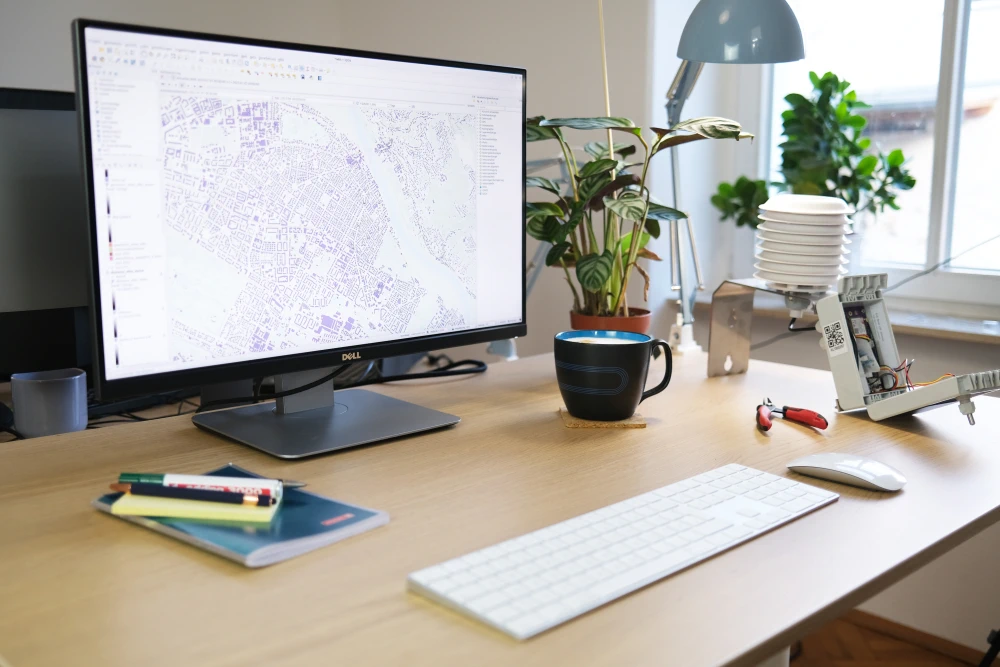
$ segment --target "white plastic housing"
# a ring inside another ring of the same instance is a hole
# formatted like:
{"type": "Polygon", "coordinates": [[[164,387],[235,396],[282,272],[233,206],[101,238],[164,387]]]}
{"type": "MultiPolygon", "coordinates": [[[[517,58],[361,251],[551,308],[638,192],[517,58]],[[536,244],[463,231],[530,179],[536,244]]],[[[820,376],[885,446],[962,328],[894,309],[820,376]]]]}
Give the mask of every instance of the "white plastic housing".
{"type": "Polygon", "coordinates": [[[959,400],[963,414],[973,423],[971,396],[1000,390],[1000,369],[947,378],[933,384],[907,391],[905,386],[896,389],[871,392],[867,378],[873,371],[872,360],[861,358],[870,347],[863,340],[857,353],[854,332],[850,327],[845,307],[860,306],[864,308],[870,334],[879,358],[875,362],[875,370],[880,365],[897,368],[901,363],[882,293],[887,285],[886,273],[843,277],[838,282],[838,292],[820,300],[816,306],[821,334],[821,345],[826,349],[838,396],[838,408],[843,411],[866,408],[870,417],[876,421],[941,403],[959,400]]]}

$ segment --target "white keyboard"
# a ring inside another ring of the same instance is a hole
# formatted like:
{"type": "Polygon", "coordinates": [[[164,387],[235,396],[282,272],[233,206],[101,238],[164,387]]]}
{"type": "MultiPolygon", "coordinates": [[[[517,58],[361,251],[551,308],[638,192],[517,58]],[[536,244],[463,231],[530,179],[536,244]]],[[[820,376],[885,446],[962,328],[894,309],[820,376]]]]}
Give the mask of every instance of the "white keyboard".
{"type": "Polygon", "coordinates": [[[409,589],[521,640],[526,639],[773,529],[838,499],[835,493],[747,467],[731,464],[408,575],[409,589]]]}

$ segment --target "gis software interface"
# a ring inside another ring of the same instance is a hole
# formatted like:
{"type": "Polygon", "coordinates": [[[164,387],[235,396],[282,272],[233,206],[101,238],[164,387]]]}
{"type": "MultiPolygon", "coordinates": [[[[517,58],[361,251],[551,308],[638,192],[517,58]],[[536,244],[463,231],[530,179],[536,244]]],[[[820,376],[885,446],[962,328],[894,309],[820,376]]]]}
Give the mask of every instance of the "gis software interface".
{"type": "Polygon", "coordinates": [[[108,380],[235,362],[520,323],[522,318],[523,78],[519,74],[310,52],[86,27],[85,44],[105,374],[108,380]]]}

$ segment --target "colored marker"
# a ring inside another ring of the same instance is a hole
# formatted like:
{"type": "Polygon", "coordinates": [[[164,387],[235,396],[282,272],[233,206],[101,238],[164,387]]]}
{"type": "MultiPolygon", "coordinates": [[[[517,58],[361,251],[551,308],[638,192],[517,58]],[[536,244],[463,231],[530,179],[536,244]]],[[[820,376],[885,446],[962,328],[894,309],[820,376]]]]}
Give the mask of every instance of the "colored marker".
{"type": "Polygon", "coordinates": [[[222,491],[187,488],[145,483],[117,483],[109,485],[112,491],[144,496],[158,497],[257,506],[270,506],[275,504],[279,501],[275,496],[238,493],[222,491]]]}
{"type": "MultiPolygon", "coordinates": [[[[280,499],[285,484],[282,480],[270,479],[197,475],[141,473],[120,473],[118,483],[136,483],[157,484],[162,486],[220,491],[258,495],[270,495],[280,499]]],[[[289,488],[297,488],[303,486],[301,483],[289,481],[289,488]]]]}

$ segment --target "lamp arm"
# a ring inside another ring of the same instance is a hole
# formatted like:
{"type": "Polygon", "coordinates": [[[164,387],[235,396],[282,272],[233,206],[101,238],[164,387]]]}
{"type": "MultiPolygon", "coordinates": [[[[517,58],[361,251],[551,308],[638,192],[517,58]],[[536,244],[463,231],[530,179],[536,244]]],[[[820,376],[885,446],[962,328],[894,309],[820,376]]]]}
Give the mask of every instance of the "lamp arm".
{"type": "Polygon", "coordinates": [[[693,90],[705,63],[682,60],[674,79],[667,92],[667,100],[666,104],[668,127],[671,127],[681,121],[681,113],[684,105],[693,90]]]}

